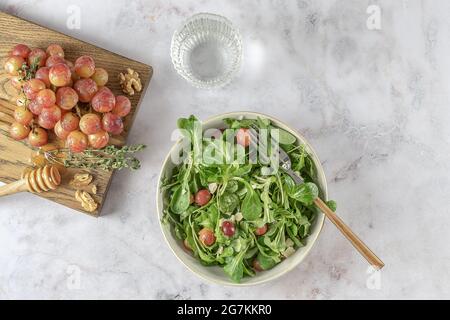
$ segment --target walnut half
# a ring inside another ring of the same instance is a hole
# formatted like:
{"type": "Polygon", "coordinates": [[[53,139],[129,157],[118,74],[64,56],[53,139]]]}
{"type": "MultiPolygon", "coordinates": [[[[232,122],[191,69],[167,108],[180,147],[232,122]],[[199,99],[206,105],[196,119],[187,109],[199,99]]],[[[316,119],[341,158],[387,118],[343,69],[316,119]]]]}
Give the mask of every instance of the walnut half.
{"type": "Polygon", "coordinates": [[[80,202],[84,210],[88,212],[92,212],[96,210],[98,206],[94,199],[92,197],[88,192],[80,190],[77,190],[75,194],[75,199],[80,202]]]}
{"type": "Polygon", "coordinates": [[[71,185],[77,188],[79,188],[77,187],[87,186],[92,182],[93,178],[93,177],[91,174],[87,173],[76,173],[73,178],[70,182],[70,186],[71,185]]]}
{"type": "Polygon", "coordinates": [[[123,92],[131,96],[135,94],[135,92],[139,92],[142,90],[142,86],[141,81],[137,72],[130,68],[127,68],[127,72],[124,74],[125,73],[120,73],[118,77],[119,79],[120,84],[122,88],[123,92]]]}

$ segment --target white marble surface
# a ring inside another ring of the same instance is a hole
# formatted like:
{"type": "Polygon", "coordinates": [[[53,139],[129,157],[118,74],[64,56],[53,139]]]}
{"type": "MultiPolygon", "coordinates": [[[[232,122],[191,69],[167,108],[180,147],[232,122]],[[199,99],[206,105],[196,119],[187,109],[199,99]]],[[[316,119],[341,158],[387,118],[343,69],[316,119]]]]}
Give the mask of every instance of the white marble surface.
{"type": "Polygon", "coordinates": [[[446,1],[306,1],[165,1],[97,1],[1,0],[0,10],[15,14],[154,66],[155,74],[130,136],[130,142],[146,143],[149,147],[142,156],[144,168],[138,173],[120,172],[114,178],[102,219],[94,219],[25,193],[0,199],[0,298],[120,298],[173,298],[177,299],[248,298],[298,299],[397,298],[450,298],[450,208],[449,204],[450,184],[450,105],[449,101],[450,67],[450,3],[446,1]],[[178,117],[194,113],[203,118],[220,112],[245,109],[266,112],[284,120],[302,132],[316,148],[328,175],[330,196],[338,201],[340,214],[386,262],[378,290],[367,283],[366,263],[328,221],[321,236],[307,259],[291,273],[271,283],[254,288],[235,288],[212,285],[199,280],[179,263],[163,241],[155,211],[155,188],[160,165],[170,145],[169,136],[178,117]],[[169,46],[173,30],[192,14],[205,11],[226,15],[240,28],[244,39],[244,62],[240,75],[227,87],[213,92],[192,88],[174,72],[169,57],[169,46]],[[381,30],[368,30],[366,8],[372,3],[381,7],[381,30]],[[81,9],[81,30],[70,30],[66,27],[67,7],[73,3],[81,9]],[[73,265],[80,269],[80,287],[74,288],[71,276],[73,265]]]}

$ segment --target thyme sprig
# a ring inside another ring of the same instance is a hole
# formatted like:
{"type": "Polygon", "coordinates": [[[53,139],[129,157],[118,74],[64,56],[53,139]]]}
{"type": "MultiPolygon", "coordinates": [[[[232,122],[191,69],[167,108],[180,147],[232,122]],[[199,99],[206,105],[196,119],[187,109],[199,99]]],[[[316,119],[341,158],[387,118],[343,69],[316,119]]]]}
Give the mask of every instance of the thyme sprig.
{"type": "Polygon", "coordinates": [[[29,66],[25,63],[24,63],[19,71],[19,80],[21,81],[25,81],[35,78],[36,71],[38,70],[40,59],[38,58],[37,57],[29,66]]]}
{"type": "Polygon", "coordinates": [[[67,167],[74,168],[97,169],[101,169],[106,171],[110,171],[115,169],[120,170],[124,168],[135,170],[139,169],[141,165],[139,159],[133,156],[137,152],[143,150],[146,146],[142,144],[138,144],[136,145],[132,145],[120,147],[112,145],[106,147],[102,149],[88,149],[80,153],[74,153],[67,149],[66,148],[47,151],[43,154],[48,161],[61,164],[67,167]]]}

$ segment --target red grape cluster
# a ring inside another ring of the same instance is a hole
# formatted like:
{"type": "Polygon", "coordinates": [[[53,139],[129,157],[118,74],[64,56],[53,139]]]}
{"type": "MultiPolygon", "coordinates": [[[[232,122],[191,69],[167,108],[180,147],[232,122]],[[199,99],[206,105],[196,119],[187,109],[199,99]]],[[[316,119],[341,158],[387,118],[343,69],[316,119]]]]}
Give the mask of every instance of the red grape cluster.
{"type": "Polygon", "coordinates": [[[131,109],[131,102],[126,96],[115,96],[110,89],[105,86],[108,81],[108,74],[105,69],[96,67],[93,58],[86,55],[80,57],[73,63],[65,59],[64,49],[59,45],[55,44],[50,45],[46,51],[38,48],[32,50],[24,44],[18,44],[12,50],[4,66],[5,70],[10,74],[13,86],[22,91],[17,99],[17,107],[14,113],[15,122],[10,125],[10,136],[18,141],[27,138],[30,146],[39,147],[48,143],[48,130],[53,130],[57,137],[66,142],[66,146],[73,152],[82,152],[89,147],[97,149],[105,147],[108,143],[110,135],[119,135],[123,130],[123,117],[127,116],[131,109]],[[80,117],[73,111],[79,102],[90,103],[90,111],[80,117]]]}

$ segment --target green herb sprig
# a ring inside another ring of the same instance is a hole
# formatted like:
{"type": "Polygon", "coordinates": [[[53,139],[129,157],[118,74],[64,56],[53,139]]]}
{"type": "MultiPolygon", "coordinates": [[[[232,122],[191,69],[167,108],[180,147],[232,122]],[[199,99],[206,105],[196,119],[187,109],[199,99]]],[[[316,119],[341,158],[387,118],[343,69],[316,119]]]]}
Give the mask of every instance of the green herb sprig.
{"type": "Polygon", "coordinates": [[[140,161],[133,155],[147,147],[141,143],[136,145],[132,145],[120,147],[112,145],[106,147],[102,149],[88,149],[80,153],[74,153],[65,148],[47,151],[44,154],[47,160],[64,165],[65,167],[74,168],[97,169],[101,169],[107,171],[116,170],[120,170],[124,168],[128,168],[135,171],[141,167],[140,161]]]}
{"type": "Polygon", "coordinates": [[[24,63],[19,71],[19,81],[26,81],[35,78],[36,71],[38,70],[40,59],[38,58],[36,58],[29,66],[25,63],[24,63]]]}

